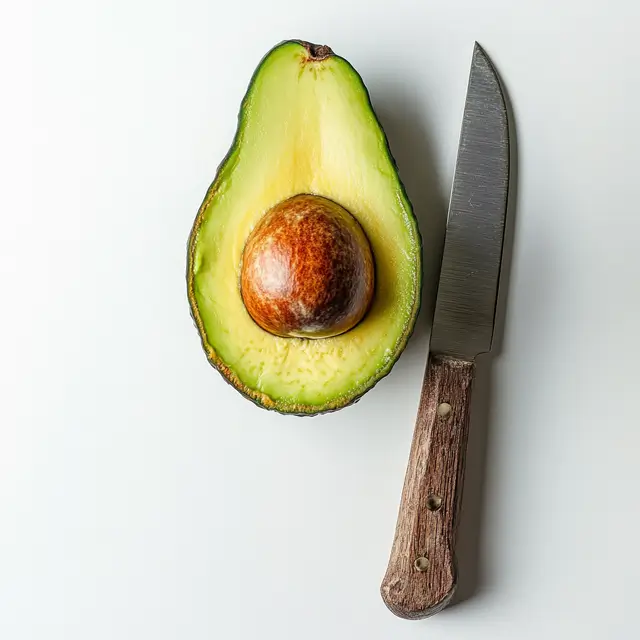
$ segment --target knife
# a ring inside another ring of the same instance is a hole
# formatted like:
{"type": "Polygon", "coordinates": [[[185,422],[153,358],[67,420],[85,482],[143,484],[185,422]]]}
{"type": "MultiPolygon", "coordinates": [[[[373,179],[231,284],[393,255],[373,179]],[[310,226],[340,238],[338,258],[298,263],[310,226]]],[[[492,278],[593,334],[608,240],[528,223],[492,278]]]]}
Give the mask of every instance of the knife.
{"type": "Polygon", "coordinates": [[[465,455],[468,437],[470,404],[476,356],[490,351],[494,332],[495,313],[502,254],[509,180],[509,126],[506,105],[498,77],[485,51],[476,43],[473,52],[457,158],[449,206],[443,254],[427,363],[389,564],[381,586],[381,595],[388,608],[399,617],[410,619],[424,618],[439,612],[450,602],[457,584],[457,569],[455,557],[456,532],[463,485],[465,455]]]}

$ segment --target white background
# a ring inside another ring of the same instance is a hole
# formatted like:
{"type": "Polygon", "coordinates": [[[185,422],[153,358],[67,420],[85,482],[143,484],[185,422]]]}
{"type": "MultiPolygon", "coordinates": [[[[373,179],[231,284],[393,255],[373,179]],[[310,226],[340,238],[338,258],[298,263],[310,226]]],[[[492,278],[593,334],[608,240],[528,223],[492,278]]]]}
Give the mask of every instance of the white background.
{"type": "Polygon", "coordinates": [[[5,640],[244,640],[567,639],[630,640],[638,636],[637,610],[640,598],[639,431],[640,225],[639,186],[640,10],[635,2],[392,1],[188,0],[38,0],[33,8],[16,2],[2,10],[0,273],[0,636],[5,640]],[[188,310],[185,283],[185,244],[196,210],[233,136],[239,104],[254,68],[267,50],[286,37],[326,43],[354,64],[370,89],[425,235],[426,301],[416,334],[390,376],[351,408],[313,419],[284,417],[256,408],[228,386],[206,361],[188,310]],[[385,609],[378,592],[390,549],[428,344],[429,311],[474,39],[485,46],[512,97],[518,137],[518,181],[501,310],[499,345],[493,358],[479,364],[460,543],[461,586],[457,604],[425,622],[400,621],[385,609]]]}

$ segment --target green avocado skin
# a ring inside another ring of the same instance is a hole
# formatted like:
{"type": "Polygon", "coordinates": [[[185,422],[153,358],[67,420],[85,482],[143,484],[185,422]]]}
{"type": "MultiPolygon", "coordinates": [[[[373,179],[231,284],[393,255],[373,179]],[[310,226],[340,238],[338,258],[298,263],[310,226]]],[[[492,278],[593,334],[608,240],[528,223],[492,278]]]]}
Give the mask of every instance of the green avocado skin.
{"type": "Polygon", "coordinates": [[[202,347],[210,364],[216,369],[226,382],[244,397],[262,409],[289,416],[310,417],[334,412],[355,404],[389,374],[403,352],[414,331],[422,304],[422,290],[423,240],[412,205],[400,176],[397,164],[390,148],[387,136],[373,107],[369,92],[361,77],[347,60],[337,55],[327,47],[315,45],[299,39],[282,40],[263,56],[252,75],[238,112],[237,125],[232,144],[216,170],[215,176],[202,201],[189,234],[187,257],[187,287],[189,310],[199,335],[202,347]],[[275,401],[243,383],[228,365],[219,356],[208,341],[195,291],[194,276],[195,252],[198,240],[198,233],[207,208],[219,189],[222,178],[232,164],[239,147],[247,109],[259,75],[264,66],[277,51],[295,43],[310,52],[320,51],[328,57],[335,57],[350,67],[366,99],[369,112],[384,138],[384,152],[395,173],[397,188],[408,207],[407,212],[411,220],[417,264],[417,282],[413,295],[413,308],[410,321],[407,325],[389,363],[365,386],[348,392],[333,401],[318,405],[275,401]]]}

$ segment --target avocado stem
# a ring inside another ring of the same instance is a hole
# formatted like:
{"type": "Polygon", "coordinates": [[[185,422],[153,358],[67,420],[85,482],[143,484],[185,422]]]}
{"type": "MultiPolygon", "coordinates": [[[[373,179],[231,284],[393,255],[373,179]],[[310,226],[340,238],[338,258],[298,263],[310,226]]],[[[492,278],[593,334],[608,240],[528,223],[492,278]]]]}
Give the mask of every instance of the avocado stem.
{"type": "Polygon", "coordinates": [[[326,45],[319,45],[311,43],[304,41],[298,41],[306,50],[308,54],[308,60],[313,61],[321,61],[326,59],[334,55],[334,53],[330,47],[326,45]]]}

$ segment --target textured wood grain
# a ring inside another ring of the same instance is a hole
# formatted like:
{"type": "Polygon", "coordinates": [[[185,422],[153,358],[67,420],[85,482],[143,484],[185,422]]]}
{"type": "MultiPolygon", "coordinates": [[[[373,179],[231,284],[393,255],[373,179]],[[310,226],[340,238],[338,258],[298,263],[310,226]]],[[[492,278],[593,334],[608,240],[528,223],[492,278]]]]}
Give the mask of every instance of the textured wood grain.
{"type": "Polygon", "coordinates": [[[392,550],[387,571],[381,586],[381,592],[384,602],[393,613],[403,618],[420,619],[435,614],[447,605],[455,590],[457,579],[455,552],[457,517],[461,501],[465,458],[469,425],[469,410],[474,369],[474,363],[431,356],[426,369],[392,550]]]}

